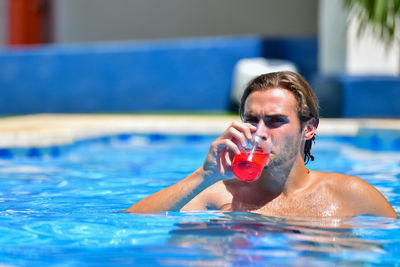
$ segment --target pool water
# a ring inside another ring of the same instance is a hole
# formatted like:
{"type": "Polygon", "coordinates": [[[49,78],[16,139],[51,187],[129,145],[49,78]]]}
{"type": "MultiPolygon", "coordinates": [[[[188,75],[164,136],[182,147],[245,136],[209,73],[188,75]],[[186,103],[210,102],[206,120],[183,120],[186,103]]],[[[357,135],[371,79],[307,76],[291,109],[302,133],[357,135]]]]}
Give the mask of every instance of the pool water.
{"type": "MultiPolygon", "coordinates": [[[[150,265],[178,266],[307,265],[387,265],[400,264],[400,220],[369,216],[362,216],[344,219],[334,218],[313,219],[307,218],[287,219],[263,216],[244,212],[167,212],[142,215],[119,212],[144,197],[182,179],[201,165],[214,136],[121,135],[76,143],[69,146],[40,149],[9,150],[0,161],[0,264],[15,266],[83,266],[150,265]]],[[[313,149],[317,161],[308,163],[310,169],[339,172],[361,177],[378,188],[392,204],[396,211],[400,213],[400,152],[396,149],[380,149],[369,145],[359,138],[333,137],[319,137],[313,149]]]]}

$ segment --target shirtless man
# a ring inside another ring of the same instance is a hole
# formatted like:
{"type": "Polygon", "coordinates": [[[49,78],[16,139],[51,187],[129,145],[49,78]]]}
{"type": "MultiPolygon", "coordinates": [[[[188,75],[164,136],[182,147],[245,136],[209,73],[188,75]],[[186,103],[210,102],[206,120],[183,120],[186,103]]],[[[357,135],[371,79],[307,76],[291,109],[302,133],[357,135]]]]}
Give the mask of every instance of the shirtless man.
{"type": "Polygon", "coordinates": [[[314,158],[311,154],[311,147],[319,121],[318,102],[309,85],[299,74],[285,71],[261,75],[250,82],[243,95],[240,106],[240,116],[244,122],[233,122],[227,130],[212,143],[203,165],[185,179],[142,200],[130,207],[126,212],[145,213],[172,210],[199,210],[214,209],[228,211],[247,211],[271,216],[288,217],[296,216],[307,217],[325,217],[330,216],[339,217],[363,215],[374,215],[398,218],[396,212],[380,192],[360,178],[341,174],[313,171],[306,168],[305,164],[314,158]],[[268,162],[259,179],[253,182],[247,182],[234,178],[231,168],[232,155],[241,153],[237,144],[245,145],[246,140],[252,140],[251,134],[256,131],[263,140],[272,137],[274,142],[268,162]]]}

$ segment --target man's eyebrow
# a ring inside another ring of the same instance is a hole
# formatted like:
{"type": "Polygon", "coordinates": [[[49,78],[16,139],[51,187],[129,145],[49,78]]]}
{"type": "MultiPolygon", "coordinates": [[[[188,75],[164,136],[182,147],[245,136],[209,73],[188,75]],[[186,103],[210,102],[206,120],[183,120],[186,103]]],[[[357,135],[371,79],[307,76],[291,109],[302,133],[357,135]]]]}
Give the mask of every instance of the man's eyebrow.
{"type": "Polygon", "coordinates": [[[256,116],[252,114],[244,114],[243,117],[245,119],[258,119],[258,116],[256,116]]]}
{"type": "Polygon", "coordinates": [[[267,115],[263,117],[283,117],[287,118],[288,116],[289,115],[279,114],[270,114],[272,115],[267,115]]]}
{"type": "Polygon", "coordinates": [[[254,117],[256,116],[250,113],[244,113],[243,116],[248,117],[254,117]]]}
{"type": "MultiPolygon", "coordinates": [[[[288,117],[288,115],[277,113],[279,114],[270,114],[264,115],[261,117],[265,118],[282,117],[288,117]]],[[[259,116],[251,114],[252,113],[246,113],[242,116],[244,117],[253,118],[258,118],[259,116]]]]}

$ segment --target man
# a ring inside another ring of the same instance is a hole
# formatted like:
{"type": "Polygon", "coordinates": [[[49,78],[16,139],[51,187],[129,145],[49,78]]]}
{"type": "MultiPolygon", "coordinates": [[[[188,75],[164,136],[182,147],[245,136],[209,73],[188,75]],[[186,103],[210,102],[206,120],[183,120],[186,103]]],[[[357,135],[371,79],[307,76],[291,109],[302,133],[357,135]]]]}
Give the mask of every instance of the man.
{"type": "Polygon", "coordinates": [[[243,95],[240,106],[240,114],[243,122],[233,122],[227,130],[212,143],[203,165],[187,178],[140,201],[129,208],[126,212],[157,212],[169,210],[197,210],[214,209],[228,211],[247,211],[272,216],[289,217],[293,216],[312,217],[371,215],[398,217],[390,204],[375,188],[359,178],[346,175],[308,170],[304,165],[315,158],[311,155],[311,147],[319,121],[318,102],[309,85],[300,75],[289,71],[264,74],[251,81],[243,95]],[[233,156],[240,153],[238,144],[245,145],[246,139],[250,141],[255,130],[264,141],[272,137],[274,142],[269,159],[259,179],[253,182],[247,182],[234,178],[231,168],[233,156]]]}

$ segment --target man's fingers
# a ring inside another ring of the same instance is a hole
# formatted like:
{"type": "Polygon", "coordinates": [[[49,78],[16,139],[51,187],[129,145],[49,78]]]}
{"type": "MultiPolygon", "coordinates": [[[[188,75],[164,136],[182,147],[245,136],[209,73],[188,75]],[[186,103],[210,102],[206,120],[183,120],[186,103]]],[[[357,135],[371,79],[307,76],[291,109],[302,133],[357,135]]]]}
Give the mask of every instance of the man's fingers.
{"type": "Polygon", "coordinates": [[[218,141],[217,140],[216,144],[218,152],[222,151],[223,148],[228,148],[236,154],[240,154],[240,149],[238,147],[232,140],[228,139],[223,139],[218,141]]]}
{"type": "Polygon", "coordinates": [[[236,154],[240,154],[240,150],[237,144],[240,143],[242,147],[246,147],[246,140],[252,140],[251,132],[256,130],[256,127],[248,123],[246,123],[235,121],[230,126],[214,143],[214,147],[216,147],[218,152],[223,148],[229,148],[232,152],[236,154]]]}
{"type": "Polygon", "coordinates": [[[229,153],[225,153],[225,161],[229,167],[230,165],[231,167],[232,163],[231,158],[229,153]]]}
{"type": "Polygon", "coordinates": [[[242,147],[245,147],[246,145],[246,138],[249,140],[247,137],[245,137],[244,133],[235,128],[230,127],[230,128],[227,129],[227,135],[222,137],[227,139],[225,140],[232,140],[237,142],[235,143],[240,143],[242,147]]]}
{"type": "Polygon", "coordinates": [[[227,130],[229,133],[233,134],[234,137],[240,138],[240,142],[242,142],[242,139],[245,141],[243,138],[244,137],[248,140],[251,140],[252,138],[252,132],[254,132],[257,128],[253,125],[252,124],[235,121],[236,122],[233,122],[227,130]],[[240,136],[238,134],[236,133],[240,133],[240,136]],[[239,137],[243,136],[242,138],[241,138],[239,137]]]}

